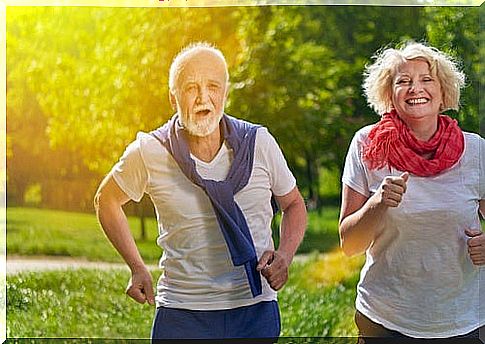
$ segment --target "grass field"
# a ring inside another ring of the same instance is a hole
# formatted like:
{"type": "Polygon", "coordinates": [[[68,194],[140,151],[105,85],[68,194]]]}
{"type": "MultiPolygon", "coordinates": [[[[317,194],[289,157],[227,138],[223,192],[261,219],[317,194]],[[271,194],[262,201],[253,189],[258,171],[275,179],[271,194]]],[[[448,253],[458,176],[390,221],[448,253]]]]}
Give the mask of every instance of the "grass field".
{"type": "MultiPolygon", "coordinates": [[[[43,255],[81,257],[94,261],[122,262],[120,257],[108,241],[93,214],[76,213],[42,209],[9,207],[6,212],[7,220],[7,254],[26,255],[43,255]]],[[[325,208],[319,213],[315,212],[309,214],[309,224],[305,238],[298,253],[306,253],[314,251],[324,252],[338,245],[338,230],[337,225],[338,211],[336,207],[325,208]]],[[[129,222],[141,254],[147,264],[155,264],[161,255],[161,250],[156,244],[158,229],[154,218],[146,218],[147,239],[140,241],[140,220],[135,217],[130,217],[129,222]]]]}
{"type": "MultiPolygon", "coordinates": [[[[123,293],[130,274],[127,270],[98,270],[82,269],[74,270],[16,274],[7,276],[7,338],[30,337],[42,338],[57,337],[117,338],[112,343],[126,342],[122,338],[149,338],[154,309],[147,305],[139,305],[123,293]]],[[[279,295],[282,320],[282,337],[344,337],[357,335],[353,320],[355,289],[364,256],[346,258],[335,248],[338,244],[337,223],[338,209],[334,207],[310,213],[308,230],[299,252],[313,252],[305,262],[296,262],[291,266],[290,279],[279,295]]],[[[7,253],[26,255],[58,255],[80,257],[95,261],[121,261],[99,227],[94,215],[25,208],[7,208],[7,253]]],[[[147,219],[148,239],[137,243],[146,263],[156,263],[162,251],[155,244],[157,229],[154,219],[147,219]]],[[[139,219],[129,218],[135,238],[140,238],[139,219]]],[[[154,281],[158,278],[159,272],[154,270],[154,281]]],[[[16,339],[12,343],[27,343],[16,339]]]]}
{"type": "MultiPolygon", "coordinates": [[[[94,261],[121,262],[123,261],[108,241],[101,229],[94,214],[89,214],[30,208],[7,208],[7,254],[28,255],[44,255],[81,257],[94,261]]],[[[161,255],[161,250],[156,244],[157,228],[155,219],[151,218],[146,220],[147,234],[147,240],[137,240],[138,247],[146,263],[155,263],[161,255]]],[[[135,238],[140,238],[140,224],[139,219],[130,217],[129,222],[135,238]]]]}
{"type": "MultiPolygon", "coordinates": [[[[7,277],[7,337],[62,337],[145,338],[149,337],[154,308],[147,305],[140,305],[128,298],[123,292],[129,276],[128,271],[118,269],[105,271],[82,269],[59,272],[23,273],[7,277]]],[[[339,252],[324,256],[330,260],[315,255],[304,263],[292,264],[289,282],[279,294],[282,319],[282,335],[293,337],[324,336],[346,336],[355,335],[352,318],[357,276],[362,258],[352,259],[341,257],[339,252]],[[327,264],[332,262],[332,256],[342,262],[332,268],[327,264]]],[[[159,272],[154,273],[156,279],[159,272]]]]}
{"type": "MultiPolygon", "coordinates": [[[[139,305],[124,295],[124,290],[130,273],[125,270],[112,270],[106,271],[83,269],[80,270],[54,271],[38,273],[22,273],[7,277],[7,338],[29,337],[46,338],[51,337],[148,338],[154,309],[147,305],[139,305]]],[[[318,255],[317,251],[329,251],[338,245],[337,223],[338,208],[325,208],[321,213],[310,213],[308,230],[299,252],[303,253],[314,252],[306,262],[292,264],[289,282],[279,294],[282,317],[282,335],[286,337],[329,336],[341,336],[356,335],[352,319],[354,310],[355,286],[362,259],[347,259],[337,252],[331,252],[325,255],[318,255]]],[[[30,208],[7,208],[7,254],[64,256],[79,257],[94,261],[121,262],[121,259],[105,237],[94,215],[30,208]]],[[[140,224],[138,218],[129,218],[131,228],[145,262],[153,264],[160,258],[161,250],[155,243],[157,232],[155,219],[147,219],[147,240],[140,240],[140,224]]],[[[154,281],[158,276],[159,272],[154,272],[154,281]]]]}

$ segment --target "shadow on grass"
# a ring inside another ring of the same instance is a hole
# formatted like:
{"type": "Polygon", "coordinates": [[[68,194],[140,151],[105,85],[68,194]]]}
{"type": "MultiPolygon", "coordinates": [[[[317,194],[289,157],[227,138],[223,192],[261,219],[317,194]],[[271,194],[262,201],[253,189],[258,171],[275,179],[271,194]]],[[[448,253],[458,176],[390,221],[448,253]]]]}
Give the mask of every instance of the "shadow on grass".
{"type": "MultiPolygon", "coordinates": [[[[297,253],[302,254],[306,254],[316,252],[324,253],[330,251],[339,246],[338,222],[339,210],[338,206],[329,206],[329,207],[318,210],[308,212],[308,223],[304,238],[298,249],[297,253]]],[[[272,223],[273,238],[276,248],[279,244],[279,230],[281,215],[279,212],[275,217],[272,223]]]]}
{"type": "Polygon", "coordinates": [[[24,230],[25,227],[29,225],[29,222],[25,220],[15,219],[11,219],[11,217],[7,217],[7,231],[10,233],[14,232],[18,232],[22,230],[24,230]]]}
{"type": "Polygon", "coordinates": [[[310,253],[315,251],[322,252],[326,252],[331,250],[339,245],[339,238],[337,234],[330,234],[326,233],[324,234],[316,232],[307,231],[303,240],[297,251],[299,253],[310,253]]]}

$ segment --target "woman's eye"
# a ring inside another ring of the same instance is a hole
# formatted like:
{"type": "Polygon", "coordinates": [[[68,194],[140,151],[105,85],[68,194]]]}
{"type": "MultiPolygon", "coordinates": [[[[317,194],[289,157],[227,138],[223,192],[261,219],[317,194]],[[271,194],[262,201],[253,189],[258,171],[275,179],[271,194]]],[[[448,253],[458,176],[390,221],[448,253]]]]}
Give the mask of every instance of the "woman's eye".
{"type": "Polygon", "coordinates": [[[402,80],[399,80],[398,79],[397,84],[401,84],[399,85],[403,84],[405,85],[410,83],[410,80],[408,79],[400,79],[402,80]]]}

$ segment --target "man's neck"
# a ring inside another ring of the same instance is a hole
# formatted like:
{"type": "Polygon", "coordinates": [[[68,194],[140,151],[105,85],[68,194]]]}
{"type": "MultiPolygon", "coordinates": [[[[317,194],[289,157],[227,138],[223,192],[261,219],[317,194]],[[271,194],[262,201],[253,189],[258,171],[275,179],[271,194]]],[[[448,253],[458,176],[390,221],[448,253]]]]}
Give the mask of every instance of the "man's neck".
{"type": "Polygon", "coordinates": [[[222,136],[219,127],[219,129],[204,137],[195,136],[188,134],[187,137],[189,145],[190,153],[192,154],[200,160],[208,162],[212,161],[219,151],[222,145],[223,141],[223,136],[222,136]]]}

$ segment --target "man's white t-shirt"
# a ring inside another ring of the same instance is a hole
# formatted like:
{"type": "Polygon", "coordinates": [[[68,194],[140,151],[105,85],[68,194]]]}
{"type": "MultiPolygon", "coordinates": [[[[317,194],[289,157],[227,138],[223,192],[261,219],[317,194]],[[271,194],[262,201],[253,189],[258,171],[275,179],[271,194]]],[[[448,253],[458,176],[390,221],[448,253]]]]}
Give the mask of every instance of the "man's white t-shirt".
{"type": "MultiPolygon", "coordinates": [[[[161,143],[151,135],[138,132],[137,139],[128,146],[120,160],[113,168],[111,172],[115,181],[132,200],[139,201],[145,192],[149,195],[155,207],[159,230],[158,245],[164,249],[160,263],[163,273],[158,282],[156,300],[157,306],[198,310],[230,309],[276,299],[276,292],[271,289],[265,278],[261,277],[263,290],[262,295],[253,298],[249,286],[244,266],[234,266],[231,261],[229,252],[215,216],[210,200],[202,189],[194,184],[184,175],[171,155],[161,143]]],[[[266,128],[262,127],[257,130],[255,145],[253,170],[247,185],[235,195],[235,200],[241,209],[247,221],[259,260],[264,251],[274,249],[271,233],[272,208],[270,203],[271,195],[282,196],[290,192],[296,185],[296,181],[290,170],[278,145],[266,128]]],[[[207,163],[191,156],[195,162],[197,171],[202,178],[219,181],[225,179],[229,171],[233,157],[233,151],[224,143],[212,161],[207,163]]]]}
{"type": "MultiPolygon", "coordinates": [[[[395,208],[389,208],[383,218],[384,228],[381,235],[377,237],[366,253],[366,259],[357,288],[356,309],[372,320],[389,329],[398,331],[408,336],[425,338],[436,337],[449,337],[465,334],[485,324],[485,268],[473,265],[468,255],[466,229],[481,229],[478,212],[479,202],[485,195],[485,140],[476,134],[465,133],[465,150],[459,162],[449,169],[435,176],[421,177],[410,175],[402,202],[395,208]]],[[[389,175],[398,176],[404,172],[388,168],[369,170],[362,159],[362,147],[372,126],[367,126],[356,132],[349,149],[342,178],[343,183],[363,195],[369,197],[376,192],[384,178],[389,175]]]]}

